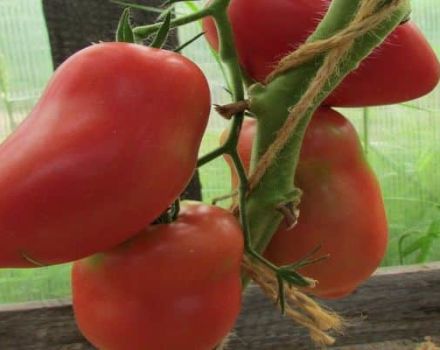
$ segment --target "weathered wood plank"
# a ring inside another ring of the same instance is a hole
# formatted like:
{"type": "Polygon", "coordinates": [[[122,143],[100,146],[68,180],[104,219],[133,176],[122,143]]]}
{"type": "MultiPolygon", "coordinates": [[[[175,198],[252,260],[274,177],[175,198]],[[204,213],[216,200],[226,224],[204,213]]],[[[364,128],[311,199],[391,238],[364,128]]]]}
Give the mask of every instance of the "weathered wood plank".
{"type": "MultiPolygon", "coordinates": [[[[402,268],[382,269],[366,283],[353,295],[341,301],[329,302],[327,304],[351,320],[353,325],[345,331],[345,335],[338,338],[335,350],[394,350],[415,349],[417,344],[422,342],[426,336],[432,336],[435,341],[440,342],[440,263],[402,268]]],[[[69,299],[42,303],[33,303],[14,305],[0,305],[0,350],[86,350],[93,349],[80,335],[75,325],[69,299]]],[[[242,311],[232,336],[229,348],[236,350],[252,349],[265,350],[309,350],[313,348],[304,329],[293,326],[288,320],[281,318],[275,309],[262,295],[257,287],[251,286],[246,294],[242,311]]]]}

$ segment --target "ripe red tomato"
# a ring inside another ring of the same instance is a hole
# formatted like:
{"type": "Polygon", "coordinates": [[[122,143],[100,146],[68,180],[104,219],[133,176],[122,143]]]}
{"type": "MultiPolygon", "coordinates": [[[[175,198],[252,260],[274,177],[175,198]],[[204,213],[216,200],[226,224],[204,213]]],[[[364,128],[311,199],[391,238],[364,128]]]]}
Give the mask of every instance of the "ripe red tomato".
{"type": "Polygon", "coordinates": [[[72,271],[73,305],[76,319],[80,329],[90,342],[100,349],[113,350],[143,350],[147,349],[162,350],[176,349],[189,350],[212,350],[231,329],[239,313],[241,298],[240,266],[243,253],[243,238],[240,226],[232,214],[223,209],[194,202],[190,202],[183,206],[177,222],[150,226],[133,239],[109,251],[75,262],[72,271]]]}
{"type": "MultiPolygon", "coordinates": [[[[329,259],[307,266],[299,271],[305,275],[317,279],[319,285],[309,292],[323,298],[338,298],[349,294],[362,282],[369,277],[378,266],[385,253],[387,242],[387,225],[384,207],[378,182],[363,156],[361,147],[355,130],[348,120],[332,109],[320,108],[314,115],[305,135],[294,183],[303,191],[298,222],[294,228],[288,231],[283,223],[273,237],[265,252],[265,257],[279,265],[288,264],[302,259],[320,245],[319,255],[329,255],[329,259]]],[[[249,167],[249,152],[256,128],[256,120],[245,120],[238,148],[242,160],[247,168],[249,167]]]]}
{"type": "MultiPolygon", "coordinates": [[[[413,22],[409,21],[396,28],[389,38],[364,61],[355,72],[351,73],[327,99],[323,104],[330,106],[353,107],[399,103],[417,98],[430,92],[437,84],[440,78],[440,65],[436,56],[423,35],[413,22]]],[[[330,0],[279,0],[275,1],[259,0],[232,0],[228,11],[235,36],[236,44],[241,64],[249,76],[258,81],[263,81],[272,70],[278,60],[303,43],[316,27],[329,6],[330,0]]],[[[218,40],[215,25],[211,18],[206,18],[203,23],[207,41],[218,50],[218,40]]]]}
{"type": "Polygon", "coordinates": [[[55,73],[42,97],[25,121],[0,147],[0,190],[2,199],[0,203],[0,267],[18,267],[33,266],[24,256],[45,264],[60,263],[77,259],[109,248],[125,240],[153,221],[183,190],[194,172],[198,150],[210,111],[210,94],[206,79],[197,66],[182,56],[173,52],[124,43],[103,43],[88,47],[69,58],[55,73]]]}

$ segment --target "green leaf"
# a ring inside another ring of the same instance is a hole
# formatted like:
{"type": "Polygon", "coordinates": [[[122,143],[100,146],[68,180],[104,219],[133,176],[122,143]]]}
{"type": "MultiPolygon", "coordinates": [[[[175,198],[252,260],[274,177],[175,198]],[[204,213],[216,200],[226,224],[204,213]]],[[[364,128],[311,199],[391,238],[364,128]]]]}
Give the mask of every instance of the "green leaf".
{"type": "Polygon", "coordinates": [[[404,235],[400,238],[399,243],[399,245],[400,255],[404,258],[412,254],[418,250],[419,250],[422,245],[425,238],[425,236],[419,238],[414,241],[410,244],[404,248],[403,244],[406,239],[412,235],[412,232],[408,234],[404,235]]]}
{"type": "Polygon", "coordinates": [[[428,261],[429,255],[430,255],[432,246],[433,246],[434,240],[433,238],[429,236],[425,236],[425,239],[421,245],[419,251],[420,251],[416,259],[416,263],[423,263],[427,261],[428,261]]]}
{"type": "Polygon", "coordinates": [[[420,244],[419,253],[416,260],[417,263],[423,263],[428,261],[430,255],[434,244],[436,240],[440,238],[440,220],[434,220],[430,225],[422,243],[420,244]]]}
{"type": "Polygon", "coordinates": [[[150,47],[157,48],[161,48],[164,44],[168,36],[170,28],[170,25],[172,13],[170,12],[169,11],[164,21],[156,34],[155,38],[154,38],[152,44],[151,42],[150,47]]]}
{"type": "Polygon", "coordinates": [[[116,41],[119,42],[123,42],[134,43],[134,36],[130,21],[130,8],[125,8],[120,18],[117,29],[116,34],[116,41]]]}
{"type": "Polygon", "coordinates": [[[399,240],[398,246],[400,262],[402,265],[404,262],[404,258],[415,253],[418,253],[415,263],[425,263],[428,259],[435,241],[440,238],[440,220],[435,220],[431,222],[431,223],[426,233],[422,236],[417,239],[410,244],[404,248],[404,243],[406,239],[417,232],[414,232],[403,235],[399,240]]]}

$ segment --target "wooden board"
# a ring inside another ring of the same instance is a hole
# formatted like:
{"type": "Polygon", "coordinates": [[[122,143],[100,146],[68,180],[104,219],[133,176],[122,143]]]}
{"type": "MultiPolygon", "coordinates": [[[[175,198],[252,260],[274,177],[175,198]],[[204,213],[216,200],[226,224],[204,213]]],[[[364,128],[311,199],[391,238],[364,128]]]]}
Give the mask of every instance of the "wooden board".
{"type": "MultiPolygon", "coordinates": [[[[434,341],[440,343],[440,263],[401,268],[381,269],[367,282],[363,285],[351,296],[341,301],[326,302],[329,306],[351,320],[352,326],[346,330],[345,335],[339,336],[336,345],[331,349],[346,350],[394,350],[415,350],[417,344],[421,343],[426,336],[432,336],[434,341]]],[[[0,350],[79,350],[94,349],[83,338],[77,330],[72,313],[71,305],[69,299],[39,303],[0,305],[0,350]]],[[[288,320],[281,317],[271,303],[267,301],[256,286],[251,286],[246,293],[241,314],[238,320],[229,344],[229,349],[240,350],[248,349],[265,350],[309,350],[314,348],[310,342],[306,331],[294,325],[288,320]]]]}

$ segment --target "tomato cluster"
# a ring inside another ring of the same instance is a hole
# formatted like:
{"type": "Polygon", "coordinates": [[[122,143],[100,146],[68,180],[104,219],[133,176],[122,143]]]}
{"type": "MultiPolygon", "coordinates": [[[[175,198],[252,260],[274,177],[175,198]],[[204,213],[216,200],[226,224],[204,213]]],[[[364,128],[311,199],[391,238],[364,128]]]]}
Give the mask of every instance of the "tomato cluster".
{"type": "MultiPolygon", "coordinates": [[[[242,228],[233,213],[219,207],[188,201],[177,210],[178,198],[195,172],[199,148],[207,123],[210,110],[210,92],[206,78],[195,64],[178,53],[129,43],[100,43],[79,51],[58,68],[41,98],[28,117],[0,146],[0,235],[0,267],[33,267],[74,261],[72,272],[73,307],[80,330],[97,348],[109,350],[163,349],[212,350],[231,329],[239,313],[241,301],[241,265],[244,247],[242,228]],[[158,224],[157,217],[173,220],[158,224]]],[[[387,226],[383,203],[377,180],[363,157],[360,143],[353,126],[331,106],[363,106],[401,102],[424,95],[437,84],[440,74],[438,61],[426,41],[412,22],[400,25],[381,47],[377,50],[330,95],[314,115],[305,135],[295,177],[292,182],[303,191],[298,224],[293,228],[280,226],[263,254],[278,265],[288,265],[302,258],[319,246],[328,259],[302,268],[300,272],[318,280],[319,285],[310,292],[324,298],[337,298],[349,294],[375,270],[384,254],[387,240],[387,226]]],[[[329,0],[231,0],[229,11],[241,64],[246,75],[256,81],[263,81],[278,59],[305,40],[329,5],[329,0]]],[[[247,170],[251,162],[251,151],[258,120],[249,119],[244,122],[238,141],[238,152],[247,170]]],[[[218,42],[215,25],[208,17],[204,22],[207,40],[217,49],[218,42]]],[[[232,187],[238,187],[237,175],[232,165],[232,187]]]]}
{"type": "Polygon", "coordinates": [[[71,261],[108,249],[125,240],[147,225],[172,203],[189,181],[194,171],[198,150],[210,110],[210,96],[207,81],[198,67],[184,57],[173,52],[124,43],[104,43],[91,46],[72,56],[59,67],[38,103],[25,121],[0,147],[0,190],[2,194],[0,205],[0,231],[3,235],[0,250],[0,267],[20,267],[31,266],[33,260],[45,265],[71,261]]]}

